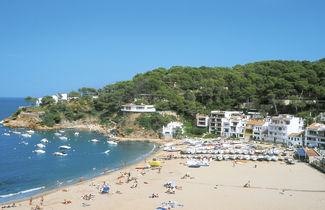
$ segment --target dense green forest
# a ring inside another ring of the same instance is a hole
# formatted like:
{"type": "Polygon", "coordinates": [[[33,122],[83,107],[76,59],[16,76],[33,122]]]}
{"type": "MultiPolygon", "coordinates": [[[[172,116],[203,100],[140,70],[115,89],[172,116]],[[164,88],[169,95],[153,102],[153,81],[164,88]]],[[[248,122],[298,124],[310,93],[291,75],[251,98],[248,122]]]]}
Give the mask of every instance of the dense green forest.
{"type": "Polygon", "coordinates": [[[97,90],[93,88],[82,88],[77,91],[73,91],[69,94],[75,98],[74,103],[58,104],[48,104],[52,102],[45,101],[44,106],[50,107],[44,116],[44,119],[53,117],[53,123],[59,120],[58,113],[62,113],[68,120],[76,120],[88,115],[98,116],[103,124],[109,121],[119,112],[122,104],[134,102],[137,98],[136,103],[154,104],[158,110],[173,110],[186,119],[192,120],[196,113],[208,113],[212,110],[244,110],[255,109],[271,115],[283,113],[295,114],[303,117],[317,114],[325,111],[325,58],[315,62],[305,61],[286,61],[280,60],[256,62],[243,65],[237,65],[231,68],[219,67],[192,67],[174,66],[169,69],[158,68],[143,74],[138,74],[131,80],[111,84],[97,90]],[[92,98],[93,94],[99,98],[92,98]],[[286,104],[284,100],[289,100],[286,104]]]}

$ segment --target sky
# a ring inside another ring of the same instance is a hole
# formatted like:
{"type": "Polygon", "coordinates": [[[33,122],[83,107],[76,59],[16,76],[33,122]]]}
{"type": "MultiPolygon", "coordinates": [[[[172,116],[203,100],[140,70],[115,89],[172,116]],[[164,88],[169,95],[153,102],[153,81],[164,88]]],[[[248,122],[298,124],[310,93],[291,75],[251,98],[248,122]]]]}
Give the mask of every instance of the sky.
{"type": "Polygon", "coordinates": [[[135,75],[160,67],[169,68],[173,66],[224,66],[231,67],[236,65],[265,60],[305,60],[314,61],[325,57],[325,0],[115,0],[0,0],[0,97],[22,97],[29,96],[38,97],[60,93],[65,93],[83,87],[100,88],[118,81],[131,79],[135,75]]]}

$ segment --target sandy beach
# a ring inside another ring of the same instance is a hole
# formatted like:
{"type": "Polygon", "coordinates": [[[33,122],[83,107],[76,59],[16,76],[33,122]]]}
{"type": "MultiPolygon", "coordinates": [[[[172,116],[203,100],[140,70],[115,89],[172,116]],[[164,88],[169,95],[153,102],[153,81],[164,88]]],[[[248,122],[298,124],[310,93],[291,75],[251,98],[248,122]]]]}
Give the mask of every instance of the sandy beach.
{"type": "MultiPolygon", "coordinates": [[[[30,209],[38,205],[43,209],[142,209],[155,209],[161,206],[163,202],[173,201],[184,206],[175,207],[175,209],[273,209],[324,209],[325,203],[325,175],[312,168],[305,163],[297,163],[293,165],[288,165],[282,162],[249,162],[236,164],[232,161],[212,161],[209,167],[189,168],[183,164],[187,161],[183,159],[163,160],[163,166],[160,172],[156,169],[136,169],[136,167],[142,167],[146,165],[146,160],[124,169],[74,185],[59,189],[43,195],[43,206],[39,195],[33,198],[31,206],[29,200],[18,202],[16,209],[30,209]],[[169,181],[175,181],[177,188],[174,194],[166,193],[166,189],[163,185],[169,181]],[[104,182],[109,184],[110,190],[109,194],[100,194],[98,189],[104,182]],[[123,173],[130,173],[130,177],[138,180],[127,183],[127,175],[121,177],[123,173]],[[95,196],[89,200],[84,200],[81,196],[91,194],[95,196]],[[159,198],[149,198],[153,193],[158,194],[159,198]],[[249,180],[250,188],[243,187],[249,180]],[[190,177],[182,179],[187,172],[190,177]],[[62,204],[66,200],[68,204],[62,204]]],[[[165,153],[160,151],[152,156],[158,157],[165,153]]]]}

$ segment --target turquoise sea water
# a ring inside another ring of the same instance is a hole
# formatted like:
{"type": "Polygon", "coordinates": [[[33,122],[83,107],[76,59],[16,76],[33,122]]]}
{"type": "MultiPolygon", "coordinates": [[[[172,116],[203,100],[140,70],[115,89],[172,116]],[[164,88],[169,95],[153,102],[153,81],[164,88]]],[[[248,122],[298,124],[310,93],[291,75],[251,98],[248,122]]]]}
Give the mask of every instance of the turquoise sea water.
{"type": "MultiPolygon", "coordinates": [[[[37,131],[29,138],[25,138],[21,134],[26,133],[27,129],[13,129],[5,128],[0,123],[0,203],[2,203],[23,198],[62,186],[78,182],[80,175],[87,179],[103,174],[105,167],[111,171],[119,169],[125,163],[128,165],[139,161],[152,153],[155,149],[155,145],[151,143],[141,142],[122,142],[115,146],[106,143],[107,137],[100,134],[88,131],[79,131],[79,136],[74,136],[75,130],[65,130],[61,131],[62,136],[67,137],[69,140],[62,140],[53,133],[61,133],[57,131],[37,131]],[[45,143],[44,154],[36,154],[31,151],[38,149],[35,145],[40,143],[43,138],[47,139],[50,143],[45,143]],[[64,151],[69,155],[65,156],[54,156],[53,152],[63,151],[57,148],[62,145],[68,145],[72,149],[64,151]],[[101,141],[97,143],[90,142],[91,139],[97,139],[101,141]],[[63,183],[59,186],[56,184],[57,180],[63,183]],[[13,131],[22,133],[18,134],[12,133],[13,131]],[[4,134],[9,132],[10,136],[4,134]],[[110,150],[107,154],[103,152],[110,150]]],[[[0,119],[7,117],[13,113],[19,105],[24,105],[23,99],[17,98],[0,98],[0,119]]]]}

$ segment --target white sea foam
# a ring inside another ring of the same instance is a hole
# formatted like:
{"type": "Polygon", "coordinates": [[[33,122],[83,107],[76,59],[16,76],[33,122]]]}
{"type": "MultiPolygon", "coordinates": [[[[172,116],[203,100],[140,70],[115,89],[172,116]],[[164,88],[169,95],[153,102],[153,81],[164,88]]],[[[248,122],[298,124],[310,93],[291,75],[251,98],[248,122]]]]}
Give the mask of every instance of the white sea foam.
{"type": "Polygon", "coordinates": [[[15,193],[12,193],[4,195],[0,195],[0,198],[5,198],[21,194],[23,194],[35,191],[40,190],[45,188],[45,186],[41,186],[43,187],[39,187],[26,190],[15,193]]]}

